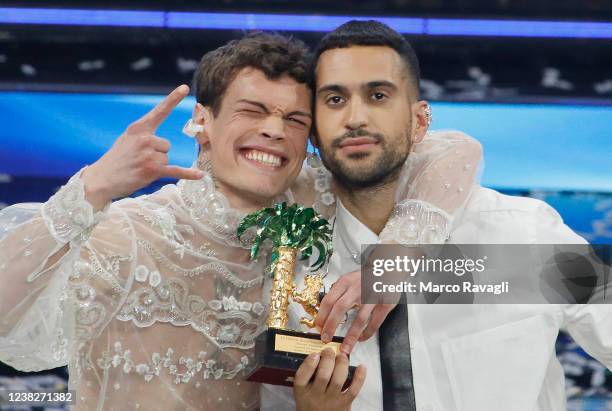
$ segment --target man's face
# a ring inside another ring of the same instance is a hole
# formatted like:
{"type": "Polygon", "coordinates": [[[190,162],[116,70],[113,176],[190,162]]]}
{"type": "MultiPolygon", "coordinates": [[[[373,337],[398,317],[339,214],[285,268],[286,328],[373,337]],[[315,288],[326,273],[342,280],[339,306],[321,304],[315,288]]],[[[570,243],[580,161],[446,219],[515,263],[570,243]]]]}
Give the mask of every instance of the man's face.
{"type": "Polygon", "coordinates": [[[239,72],[226,90],[218,115],[205,120],[205,130],[210,143],[213,175],[219,188],[232,200],[265,203],[286,190],[293,182],[299,173],[305,156],[311,123],[310,92],[307,86],[299,83],[287,76],[274,80],[267,79],[264,73],[254,68],[245,68],[239,72]]]}
{"type": "Polygon", "coordinates": [[[348,187],[359,188],[373,187],[382,184],[396,177],[411,148],[412,142],[412,106],[415,96],[409,95],[411,89],[407,72],[400,56],[392,48],[377,46],[355,46],[353,47],[328,50],[321,54],[316,71],[316,142],[319,146],[324,163],[340,183],[348,187]]]}

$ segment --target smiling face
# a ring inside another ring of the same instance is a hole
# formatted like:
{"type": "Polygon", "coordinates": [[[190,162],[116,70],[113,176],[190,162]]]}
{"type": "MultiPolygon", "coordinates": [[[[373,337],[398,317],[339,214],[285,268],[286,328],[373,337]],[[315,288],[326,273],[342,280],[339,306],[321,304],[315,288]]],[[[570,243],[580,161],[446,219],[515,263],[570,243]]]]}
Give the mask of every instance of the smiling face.
{"type": "Polygon", "coordinates": [[[245,68],[238,73],[225,92],[218,115],[213,116],[210,110],[205,110],[204,119],[204,132],[197,137],[205,150],[210,150],[213,173],[218,189],[228,197],[233,206],[240,208],[252,208],[267,205],[273,198],[286,190],[293,182],[300,172],[305,155],[311,123],[311,94],[307,86],[296,81],[287,75],[275,80],[268,79],[262,71],[252,68],[245,68]]]}
{"type": "Polygon", "coordinates": [[[315,143],[319,146],[323,161],[340,183],[347,187],[364,188],[383,184],[397,176],[409,152],[420,125],[417,114],[422,108],[423,102],[416,102],[416,96],[412,95],[409,76],[401,58],[392,48],[381,46],[351,46],[353,47],[331,49],[322,53],[318,61],[316,72],[316,134],[315,143]]]}

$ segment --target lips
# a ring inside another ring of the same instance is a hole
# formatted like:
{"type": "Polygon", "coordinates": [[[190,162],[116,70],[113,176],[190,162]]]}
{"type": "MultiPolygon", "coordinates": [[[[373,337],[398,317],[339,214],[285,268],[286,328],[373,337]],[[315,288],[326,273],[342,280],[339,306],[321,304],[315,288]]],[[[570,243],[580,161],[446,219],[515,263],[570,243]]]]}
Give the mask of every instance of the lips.
{"type": "Polygon", "coordinates": [[[340,143],[339,147],[343,148],[346,147],[365,145],[373,145],[378,143],[378,140],[371,137],[359,137],[355,138],[350,138],[346,139],[340,143]]]}
{"type": "Polygon", "coordinates": [[[379,140],[372,137],[357,137],[353,138],[348,138],[341,142],[338,146],[340,151],[352,158],[351,154],[358,154],[361,156],[367,154],[375,147],[379,144],[379,140]]]}

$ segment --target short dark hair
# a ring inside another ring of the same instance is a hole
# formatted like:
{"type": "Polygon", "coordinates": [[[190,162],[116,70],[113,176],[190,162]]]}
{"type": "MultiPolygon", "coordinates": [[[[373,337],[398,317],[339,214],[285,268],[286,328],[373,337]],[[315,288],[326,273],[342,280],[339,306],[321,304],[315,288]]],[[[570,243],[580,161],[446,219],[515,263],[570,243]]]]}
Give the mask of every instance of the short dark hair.
{"type": "Polygon", "coordinates": [[[297,82],[311,86],[310,77],[311,52],[302,41],[289,37],[273,33],[253,32],[240,39],[231,41],[225,45],[207,53],[203,56],[194,74],[193,85],[196,101],[202,105],[211,107],[213,114],[217,115],[220,109],[223,97],[228,87],[240,70],[251,67],[262,71],[268,79],[275,80],[286,74],[297,82]]]}
{"type": "MultiPolygon", "coordinates": [[[[391,48],[397,52],[404,63],[417,96],[419,95],[420,79],[420,73],[419,62],[414,50],[408,41],[399,33],[385,24],[375,20],[369,20],[365,21],[357,20],[351,20],[341,25],[331,32],[325,35],[319,44],[315,52],[313,62],[313,67],[315,70],[320,56],[324,51],[340,48],[347,48],[353,46],[385,46],[391,48]]],[[[315,79],[313,75],[313,88],[315,79]]]]}

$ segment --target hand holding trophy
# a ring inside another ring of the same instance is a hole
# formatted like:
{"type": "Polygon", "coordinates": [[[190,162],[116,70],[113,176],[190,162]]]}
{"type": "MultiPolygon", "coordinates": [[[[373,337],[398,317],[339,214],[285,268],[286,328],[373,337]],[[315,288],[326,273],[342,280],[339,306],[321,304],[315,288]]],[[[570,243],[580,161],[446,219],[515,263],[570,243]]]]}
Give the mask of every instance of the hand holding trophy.
{"type": "MultiPolygon", "coordinates": [[[[292,386],[295,373],[305,357],[311,353],[321,351],[329,346],[338,354],[343,337],[334,337],[330,343],[324,344],[318,334],[288,329],[288,310],[290,298],[301,305],[312,318],[302,317],[300,322],[310,328],[314,328],[314,321],[318,312],[323,279],[320,273],[305,275],[305,289],[298,292],[294,280],[296,261],[299,254],[300,260],[310,259],[315,249],[319,252],[315,263],[311,265],[313,271],[320,269],[328,260],[332,252],[332,231],[328,222],[311,208],[307,208],[294,204],[288,207],[286,203],[280,203],[271,208],[266,208],[247,215],[239,225],[237,234],[240,239],[249,228],[257,227],[251,250],[251,260],[256,257],[263,241],[268,240],[272,242],[271,270],[273,279],[267,323],[268,329],[257,337],[255,351],[257,365],[247,378],[250,381],[279,385],[292,386]]],[[[345,385],[349,383],[356,367],[349,367],[349,377],[345,385]]]]}

